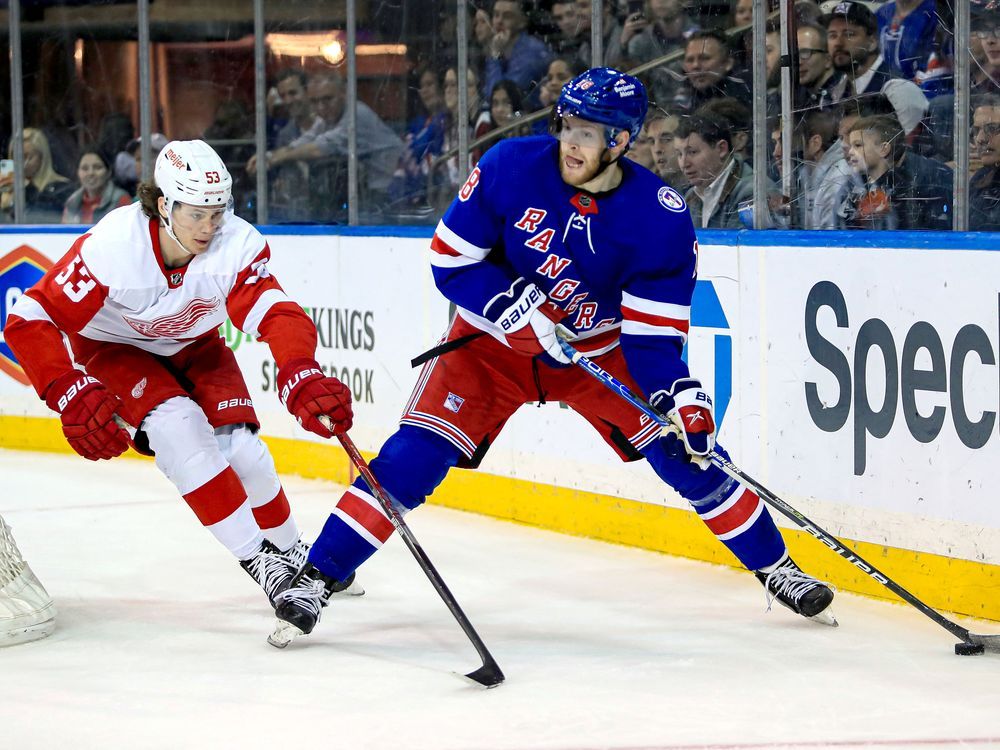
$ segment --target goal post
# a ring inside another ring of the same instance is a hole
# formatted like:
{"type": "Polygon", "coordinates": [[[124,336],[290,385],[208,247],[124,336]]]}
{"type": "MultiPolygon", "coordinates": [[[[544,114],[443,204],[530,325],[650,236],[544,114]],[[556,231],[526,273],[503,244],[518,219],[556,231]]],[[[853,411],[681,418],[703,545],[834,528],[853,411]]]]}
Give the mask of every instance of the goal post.
{"type": "Polygon", "coordinates": [[[50,634],[55,628],[55,608],[51,598],[22,556],[14,540],[10,528],[0,515],[0,647],[12,645],[42,638],[50,634]]]}

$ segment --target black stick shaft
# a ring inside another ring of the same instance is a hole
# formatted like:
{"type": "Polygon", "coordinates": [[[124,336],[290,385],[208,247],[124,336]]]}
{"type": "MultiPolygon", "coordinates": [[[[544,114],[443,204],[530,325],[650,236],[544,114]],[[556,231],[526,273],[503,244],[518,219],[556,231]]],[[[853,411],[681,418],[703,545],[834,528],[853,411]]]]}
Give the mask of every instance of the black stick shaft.
{"type": "MultiPolygon", "coordinates": [[[[970,631],[945,617],[919,599],[847,547],[838,539],[818,526],[800,512],[770,491],[716,451],[710,451],[709,458],[731,477],[752,487],[762,500],[786,516],[829,548],[851,563],[952,634],[967,642],[970,642],[970,631]]],[[[563,350],[572,362],[662,426],[669,428],[673,426],[667,417],[594,362],[578,352],[566,343],[562,342],[563,350]]]]}
{"type": "Polygon", "coordinates": [[[731,477],[748,485],[769,505],[783,514],[830,549],[851,563],[952,634],[966,641],[969,641],[969,630],[946,618],[886,575],[854,551],[846,547],[838,538],[827,532],[729,461],[722,455],[712,450],[710,458],[731,477]]]}
{"type": "Polygon", "coordinates": [[[483,662],[482,666],[465,676],[488,687],[499,685],[505,678],[501,670],[439,573],[406,523],[387,495],[353,442],[347,434],[339,434],[338,439],[352,461],[365,480],[413,556],[475,648],[483,662]]]}

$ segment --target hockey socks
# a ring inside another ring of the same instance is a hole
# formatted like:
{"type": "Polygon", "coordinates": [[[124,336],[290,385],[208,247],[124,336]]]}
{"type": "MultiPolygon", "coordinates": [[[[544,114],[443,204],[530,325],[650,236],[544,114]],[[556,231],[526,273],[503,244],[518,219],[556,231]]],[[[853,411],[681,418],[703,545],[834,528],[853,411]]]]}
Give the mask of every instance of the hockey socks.
{"type": "MultiPolygon", "coordinates": [[[[310,550],[309,561],[325,575],[343,582],[359,566],[380,548],[393,532],[394,527],[363,478],[359,477],[344,494],[310,550]]],[[[398,510],[404,513],[420,505],[444,479],[449,469],[458,463],[461,453],[452,443],[430,430],[403,424],[386,442],[370,466],[375,476],[394,501],[398,510]]]]}
{"type": "Polygon", "coordinates": [[[759,497],[750,488],[725,476],[725,481],[714,491],[705,497],[697,500],[689,500],[701,519],[709,529],[740,561],[748,569],[754,571],[773,565],[786,554],[785,544],[776,525],[759,497]]]}
{"type": "Polygon", "coordinates": [[[267,539],[281,551],[287,551],[295,544],[300,535],[285,494],[278,478],[272,457],[257,433],[244,424],[226,426],[215,430],[215,439],[223,456],[237,474],[244,488],[257,523],[267,539]]]}
{"type": "Polygon", "coordinates": [[[244,560],[256,554],[264,538],[252,512],[242,485],[231,467],[226,467],[220,474],[194,490],[184,495],[185,500],[203,525],[239,559],[244,560]]]}
{"type": "Polygon", "coordinates": [[[388,540],[395,528],[373,495],[364,479],[359,477],[341,498],[309,552],[309,562],[325,575],[343,582],[388,540]]]}

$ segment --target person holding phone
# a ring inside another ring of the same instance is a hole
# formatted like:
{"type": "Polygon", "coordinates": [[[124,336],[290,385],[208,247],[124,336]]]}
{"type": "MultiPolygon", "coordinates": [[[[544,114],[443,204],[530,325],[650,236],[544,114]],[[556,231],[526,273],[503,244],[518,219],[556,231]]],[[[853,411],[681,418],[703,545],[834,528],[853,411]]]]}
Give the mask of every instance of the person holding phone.
{"type": "Polygon", "coordinates": [[[637,64],[647,62],[681,48],[686,38],[699,28],[690,19],[681,0],[629,0],[627,17],[623,26],[622,43],[630,60],[637,64]]]}
{"type": "MultiPolygon", "coordinates": [[[[622,46],[625,57],[631,65],[638,65],[684,48],[687,38],[700,28],[690,20],[682,0],[648,0],[644,3],[629,0],[629,12],[624,24],[622,34],[622,46]]],[[[671,101],[683,76],[680,59],[674,62],[653,69],[648,74],[652,100],[658,102],[671,101]]]]}

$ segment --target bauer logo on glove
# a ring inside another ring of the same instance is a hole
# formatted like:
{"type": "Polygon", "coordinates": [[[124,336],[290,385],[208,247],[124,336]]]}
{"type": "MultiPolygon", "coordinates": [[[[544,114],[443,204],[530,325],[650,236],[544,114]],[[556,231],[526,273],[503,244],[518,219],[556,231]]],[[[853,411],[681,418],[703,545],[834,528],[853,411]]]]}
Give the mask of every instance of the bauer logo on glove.
{"type": "Polygon", "coordinates": [[[315,360],[302,358],[285,362],[278,372],[279,398],[304,429],[325,438],[347,432],[352,425],[351,391],[336,378],[325,375],[315,360]],[[320,418],[327,418],[330,429],[320,418]]]}
{"type": "Polygon", "coordinates": [[[704,469],[711,465],[708,456],[714,448],[716,426],[714,421],[713,404],[711,397],[703,389],[699,380],[692,378],[686,378],[676,381],[670,389],[658,391],[652,395],[650,401],[659,411],[664,412],[671,425],[665,432],[664,439],[675,440],[679,438],[683,443],[685,451],[693,463],[704,469]]]}

